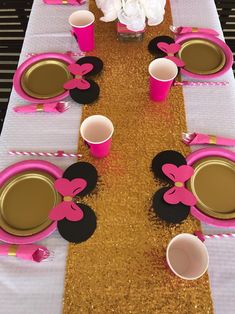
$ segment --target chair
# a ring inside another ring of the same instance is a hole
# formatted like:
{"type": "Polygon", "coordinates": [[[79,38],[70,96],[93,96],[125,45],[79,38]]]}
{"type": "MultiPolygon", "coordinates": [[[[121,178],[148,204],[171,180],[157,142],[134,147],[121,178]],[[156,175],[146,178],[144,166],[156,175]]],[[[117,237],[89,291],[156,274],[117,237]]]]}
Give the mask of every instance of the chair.
{"type": "Polygon", "coordinates": [[[21,50],[30,13],[33,1],[34,0],[1,0],[0,3],[0,133],[4,119],[7,107],[12,86],[12,80],[15,70],[17,66],[21,50]]]}

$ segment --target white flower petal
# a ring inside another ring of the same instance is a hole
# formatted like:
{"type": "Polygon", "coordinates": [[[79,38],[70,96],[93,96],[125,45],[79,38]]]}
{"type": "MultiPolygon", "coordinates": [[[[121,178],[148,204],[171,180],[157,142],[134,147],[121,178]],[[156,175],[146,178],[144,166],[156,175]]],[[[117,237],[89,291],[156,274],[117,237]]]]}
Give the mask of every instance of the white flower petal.
{"type": "Polygon", "coordinates": [[[96,0],[97,7],[101,9],[104,15],[100,20],[107,22],[115,20],[117,17],[117,12],[121,9],[122,5],[121,0],[111,0],[113,1],[107,0],[96,0]]]}
{"type": "Polygon", "coordinates": [[[163,20],[164,16],[164,7],[166,3],[166,1],[164,0],[139,0],[143,9],[144,9],[145,14],[148,19],[148,25],[156,25],[160,24],[163,20]]]}
{"type": "Polygon", "coordinates": [[[150,26],[154,26],[158,25],[163,22],[164,18],[164,16],[162,16],[161,19],[157,19],[151,18],[148,19],[148,25],[150,26]]]}
{"type": "Polygon", "coordinates": [[[103,17],[100,18],[100,20],[104,22],[108,22],[115,21],[117,19],[117,15],[116,11],[114,11],[106,13],[103,17]]]}

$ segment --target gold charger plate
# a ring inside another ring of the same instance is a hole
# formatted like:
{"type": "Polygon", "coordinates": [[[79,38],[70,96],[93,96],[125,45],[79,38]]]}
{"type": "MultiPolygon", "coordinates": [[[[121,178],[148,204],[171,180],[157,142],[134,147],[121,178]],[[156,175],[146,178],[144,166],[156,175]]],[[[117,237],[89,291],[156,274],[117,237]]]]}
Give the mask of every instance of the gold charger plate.
{"type": "Polygon", "coordinates": [[[11,177],[0,189],[0,227],[10,234],[18,236],[30,236],[43,230],[49,226],[52,222],[48,217],[49,211],[62,199],[54,188],[54,184],[55,178],[45,172],[37,171],[31,170],[33,171],[25,171],[11,177]]]}
{"type": "Polygon", "coordinates": [[[225,55],[223,51],[219,46],[212,42],[204,39],[197,39],[193,38],[188,40],[181,44],[181,48],[178,54],[179,58],[183,60],[185,64],[184,69],[192,73],[198,74],[205,75],[216,73],[222,69],[225,65],[226,59],[225,55]]]}
{"type": "Polygon", "coordinates": [[[72,77],[67,67],[68,65],[67,63],[61,60],[55,59],[44,59],[30,65],[23,73],[21,77],[21,86],[25,93],[32,97],[42,99],[47,99],[58,96],[66,91],[63,87],[64,83],[71,79],[72,77]]]}
{"type": "Polygon", "coordinates": [[[196,207],[202,212],[212,217],[222,219],[230,219],[235,218],[235,163],[227,159],[219,157],[214,156],[212,157],[203,158],[197,162],[193,166],[194,170],[194,174],[191,178],[187,183],[187,187],[189,188],[196,198],[197,202],[196,207]]]}

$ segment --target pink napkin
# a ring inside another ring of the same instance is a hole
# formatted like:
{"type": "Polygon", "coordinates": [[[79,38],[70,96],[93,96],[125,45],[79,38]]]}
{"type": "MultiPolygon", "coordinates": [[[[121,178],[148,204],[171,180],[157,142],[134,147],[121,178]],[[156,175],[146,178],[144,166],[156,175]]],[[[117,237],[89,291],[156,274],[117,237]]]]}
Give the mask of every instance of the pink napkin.
{"type": "Polygon", "coordinates": [[[15,256],[21,259],[22,259],[35,262],[40,262],[43,260],[48,258],[50,254],[47,248],[45,247],[32,244],[28,245],[17,245],[5,244],[1,244],[0,247],[0,255],[4,256],[5,255],[11,256],[15,256]]]}
{"type": "Polygon", "coordinates": [[[176,32],[178,35],[188,33],[196,32],[209,34],[214,36],[218,36],[219,34],[219,33],[212,29],[206,28],[187,27],[177,27],[177,31],[176,32]]]}
{"type": "Polygon", "coordinates": [[[15,112],[22,113],[42,112],[56,113],[60,113],[64,112],[66,107],[65,107],[64,103],[56,102],[52,103],[40,104],[31,104],[22,106],[18,106],[13,108],[15,112]]]}
{"type": "Polygon", "coordinates": [[[235,146],[235,139],[226,138],[213,135],[204,134],[198,133],[184,133],[182,134],[183,140],[183,142],[188,145],[193,145],[210,144],[226,146],[235,146]]]}
{"type": "Polygon", "coordinates": [[[45,4],[58,5],[67,5],[65,4],[74,5],[81,5],[85,3],[87,1],[85,0],[43,0],[45,4]]]}

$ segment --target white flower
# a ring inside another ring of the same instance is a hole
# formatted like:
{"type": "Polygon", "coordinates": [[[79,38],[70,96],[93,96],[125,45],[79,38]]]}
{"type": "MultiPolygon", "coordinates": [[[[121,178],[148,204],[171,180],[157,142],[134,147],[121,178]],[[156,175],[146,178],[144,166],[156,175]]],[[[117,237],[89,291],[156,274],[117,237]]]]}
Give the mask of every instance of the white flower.
{"type": "Polygon", "coordinates": [[[144,29],[145,27],[145,13],[138,0],[122,0],[123,7],[122,8],[118,13],[118,18],[121,23],[126,25],[129,30],[134,31],[140,31],[144,29]]]}
{"type": "Polygon", "coordinates": [[[96,0],[97,7],[101,9],[104,15],[104,16],[99,19],[105,22],[108,22],[113,21],[118,18],[117,17],[118,12],[120,11],[122,7],[122,3],[121,0],[96,0]]]}
{"type": "Polygon", "coordinates": [[[166,0],[139,0],[143,9],[148,20],[148,25],[152,26],[160,24],[163,21],[164,17],[165,10],[164,9],[166,2],[166,0]]]}
{"type": "Polygon", "coordinates": [[[152,26],[160,24],[163,20],[165,11],[164,8],[167,0],[96,0],[97,7],[101,9],[104,15],[101,19],[102,21],[107,22],[113,21],[118,18],[120,22],[126,25],[129,30],[135,31],[139,31],[145,29],[145,20],[147,16],[148,21],[148,25],[152,26]]]}

